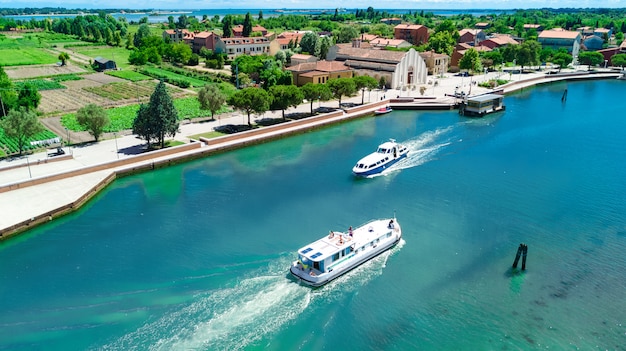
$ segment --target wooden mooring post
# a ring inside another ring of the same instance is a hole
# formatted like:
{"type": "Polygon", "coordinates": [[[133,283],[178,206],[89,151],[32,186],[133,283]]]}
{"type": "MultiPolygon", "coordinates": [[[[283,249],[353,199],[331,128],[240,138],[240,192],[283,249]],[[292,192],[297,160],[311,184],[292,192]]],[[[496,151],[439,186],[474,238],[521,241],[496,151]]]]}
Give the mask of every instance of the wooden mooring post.
{"type": "Polygon", "coordinates": [[[513,269],[517,268],[517,267],[520,257],[522,257],[522,265],[521,270],[524,271],[526,267],[526,263],[528,248],[526,244],[522,243],[521,243],[518,248],[514,262],[512,266],[513,269]]]}

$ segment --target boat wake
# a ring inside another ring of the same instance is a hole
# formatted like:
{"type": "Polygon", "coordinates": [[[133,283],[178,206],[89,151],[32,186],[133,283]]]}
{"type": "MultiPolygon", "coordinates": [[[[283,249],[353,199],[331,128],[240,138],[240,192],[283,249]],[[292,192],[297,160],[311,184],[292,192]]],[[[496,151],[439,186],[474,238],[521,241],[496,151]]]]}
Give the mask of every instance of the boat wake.
{"type": "Polygon", "coordinates": [[[319,300],[324,303],[339,298],[346,289],[353,290],[357,289],[375,277],[381,275],[388,259],[404,245],[403,239],[395,247],[321,288],[315,290],[286,278],[286,267],[289,267],[291,257],[284,257],[277,262],[275,271],[265,275],[244,279],[233,287],[222,289],[199,295],[190,303],[153,321],[126,335],[100,349],[108,350],[239,350],[280,330],[281,326],[299,317],[313,301],[319,300]]]}
{"type": "Polygon", "coordinates": [[[448,126],[448,127],[422,133],[421,135],[400,143],[404,145],[409,149],[407,157],[378,174],[373,175],[370,177],[384,176],[399,170],[416,167],[426,163],[434,159],[439,152],[452,143],[446,136],[453,128],[453,126],[448,126]]]}

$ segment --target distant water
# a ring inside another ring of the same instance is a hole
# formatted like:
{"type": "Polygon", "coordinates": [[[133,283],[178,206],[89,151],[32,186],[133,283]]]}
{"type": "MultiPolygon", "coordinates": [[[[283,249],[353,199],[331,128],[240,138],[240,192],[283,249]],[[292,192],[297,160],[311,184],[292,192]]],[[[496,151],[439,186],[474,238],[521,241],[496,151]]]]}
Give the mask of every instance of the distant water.
{"type": "Polygon", "coordinates": [[[622,102],[626,89],[623,80],[552,84],[531,89],[505,98],[507,111],[480,119],[461,118],[456,112],[396,111],[384,116],[369,117],[277,141],[118,180],[83,209],[0,245],[0,350],[539,350],[624,350],[626,330],[626,217],[626,118],[622,102]],[[399,246],[325,287],[313,291],[288,279],[287,270],[296,249],[333,229],[338,230],[395,214],[403,226],[404,240],[399,246]],[[372,179],[354,179],[349,172],[356,161],[390,137],[407,143],[413,152],[406,164],[395,171],[372,179]],[[527,272],[515,275],[510,269],[519,243],[529,245],[527,272]],[[567,102],[561,103],[561,96],[568,87],[567,102]]]}
{"type": "MultiPolygon", "coordinates": [[[[148,23],[156,23],[167,22],[169,16],[173,16],[177,20],[179,16],[184,15],[191,17],[193,16],[202,19],[205,15],[209,18],[216,16],[222,17],[229,14],[244,16],[249,13],[256,19],[261,10],[264,18],[280,16],[281,15],[309,15],[334,14],[335,8],[331,9],[212,9],[190,10],[163,10],[155,9],[155,14],[145,13],[117,13],[111,14],[118,19],[123,17],[129,22],[139,22],[142,18],[148,17],[148,23]]],[[[477,17],[485,15],[500,14],[505,14],[512,11],[503,10],[475,9],[468,9],[464,10],[423,10],[426,13],[430,12],[435,15],[446,16],[450,16],[462,14],[470,14],[477,17]]],[[[4,17],[24,20],[29,20],[33,18],[40,20],[47,18],[74,18],[77,14],[57,14],[53,15],[35,15],[13,16],[6,16],[4,17]]],[[[408,13],[410,11],[413,13],[422,11],[422,10],[398,9],[383,9],[377,11],[386,11],[391,15],[399,15],[408,13]]],[[[357,9],[343,9],[340,13],[354,13],[357,9]]]]}

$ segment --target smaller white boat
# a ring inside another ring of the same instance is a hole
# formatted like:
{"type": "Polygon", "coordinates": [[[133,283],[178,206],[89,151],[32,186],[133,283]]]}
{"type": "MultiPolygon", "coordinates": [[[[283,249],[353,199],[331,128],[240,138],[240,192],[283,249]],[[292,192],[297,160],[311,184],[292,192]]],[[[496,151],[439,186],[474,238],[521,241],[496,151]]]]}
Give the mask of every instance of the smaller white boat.
{"type": "Polygon", "coordinates": [[[392,111],[394,111],[388,106],[384,106],[386,107],[382,107],[374,111],[374,112],[376,115],[380,115],[388,113],[392,111]]]}
{"type": "Polygon", "coordinates": [[[328,235],[303,247],[298,250],[298,259],[292,263],[290,270],[291,274],[303,283],[315,287],[319,287],[344,274],[373,258],[396,245],[401,240],[402,234],[401,227],[395,218],[383,219],[373,220],[355,229],[350,228],[347,233],[331,231],[328,235]]]}
{"type": "Polygon", "coordinates": [[[408,152],[408,148],[398,143],[394,139],[390,139],[390,141],[380,144],[376,152],[370,154],[359,160],[353,168],[352,171],[355,176],[365,177],[380,173],[407,156],[408,152]]]}

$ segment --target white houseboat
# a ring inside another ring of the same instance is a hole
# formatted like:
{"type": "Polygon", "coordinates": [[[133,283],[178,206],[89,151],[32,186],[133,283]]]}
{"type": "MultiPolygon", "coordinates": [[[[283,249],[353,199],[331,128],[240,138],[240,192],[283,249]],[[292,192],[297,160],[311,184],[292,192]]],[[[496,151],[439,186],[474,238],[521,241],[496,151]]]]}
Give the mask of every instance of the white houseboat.
{"type": "Polygon", "coordinates": [[[374,175],[382,172],[408,155],[408,148],[405,146],[398,143],[393,139],[389,141],[379,145],[376,151],[360,159],[353,168],[352,171],[355,176],[366,177],[374,175]]]}
{"type": "Polygon", "coordinates": [[[315,287],[319,287],[344,274],[385,251],[391,248],[399,242],[402,236],[401,227],[395,218],[371,221],[355,229],[350,228],[347,233],[339,232],[332,232],[328,235],[303,247],[298,250],[298,259],[292,263],[290,270],[291,274],[305,284],[315,287]]]}

